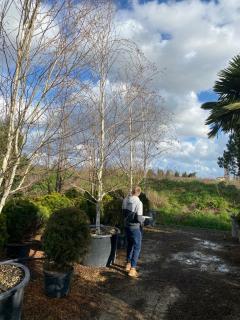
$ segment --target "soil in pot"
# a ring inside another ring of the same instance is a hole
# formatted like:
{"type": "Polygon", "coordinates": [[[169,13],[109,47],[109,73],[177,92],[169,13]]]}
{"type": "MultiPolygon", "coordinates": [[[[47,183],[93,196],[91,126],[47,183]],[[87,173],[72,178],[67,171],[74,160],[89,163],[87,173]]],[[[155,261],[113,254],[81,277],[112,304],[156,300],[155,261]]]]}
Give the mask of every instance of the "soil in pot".
{"type": "Polygon", "coordinates": [[[24,289],[30,278],[28,269],[24,266],[19,264],[13,263],[4,263],[4,262],[0,264],[0,320],[21,320],[21,314],[22,302],[24,293],[24,289]]]}
{"type": "Polygon", "coordinates": [[[0,265],[0,293],[6,292],[8,290],[14,287],[19,284],[22,280],[24,276],[24,274],[23,270],[19,268],[14,265],[8,264],[4,264],[0,265]]]}

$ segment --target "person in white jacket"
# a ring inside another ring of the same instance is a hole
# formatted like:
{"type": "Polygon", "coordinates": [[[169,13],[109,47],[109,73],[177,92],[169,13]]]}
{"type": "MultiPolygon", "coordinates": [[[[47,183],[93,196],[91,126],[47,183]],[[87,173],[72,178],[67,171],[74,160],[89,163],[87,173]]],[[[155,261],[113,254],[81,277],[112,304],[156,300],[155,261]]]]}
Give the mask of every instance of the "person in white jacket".
{"type": "Polygon", "coordinates": [[[123,201],[122,207],[124,216],[126,236],[127,238],[127,259],[126,270],[129,276],[133,277],[137,277],[137,273],[136,268],[139,256],[141,250],[142,234],[141,229],[143,225],[144,221],[143,214],[143,205],[138,196],[141,194],[141,187],[137,186],[133,188],[133,189],[130,195],[127,196],[123,201]]]}

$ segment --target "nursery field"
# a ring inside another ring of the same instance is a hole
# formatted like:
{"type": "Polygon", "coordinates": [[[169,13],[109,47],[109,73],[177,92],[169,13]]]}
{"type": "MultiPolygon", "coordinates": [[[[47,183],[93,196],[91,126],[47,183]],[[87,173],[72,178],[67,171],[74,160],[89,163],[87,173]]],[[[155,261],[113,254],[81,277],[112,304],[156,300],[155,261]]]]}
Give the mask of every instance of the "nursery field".
{"type": "Polygon", "coordinates": [[[72,288],[69,296],[61,299],[50,299],[45,296],[43,286],[42,262],[37,260],[30,266],[32,277],[30,282],[25,291],[23,314],[23,320],[132,320],[235,320],[239,320],[240,304],[239,290],[240,264],[239,244],[232,241],[229,232],[205,230],[197,230],[193,228],[184,229],[180,228],[161,227],[152,229],[148,228],[144,232],[142,253],[139,263],[139,278],[130,280],[125,271],[125,250],[118,250],[116,263],[111,268],[94,268],[86,267],[76,264],[72,288]]]}
{"type": "Polygon", "coordinates": [[[150,202],[150,207],[154,208],[157,212],[157,223],[164,225],[177,225],[224,230],[230,230],[231,226],[230,216],[233,214],[238,214],[240,211],[240,189],[235,185],[228,184],[224,182],[205,181],[194,179],[184,179],[179,178],[175,179],[148,179],[148,190],[147,195],[150,202]]]}

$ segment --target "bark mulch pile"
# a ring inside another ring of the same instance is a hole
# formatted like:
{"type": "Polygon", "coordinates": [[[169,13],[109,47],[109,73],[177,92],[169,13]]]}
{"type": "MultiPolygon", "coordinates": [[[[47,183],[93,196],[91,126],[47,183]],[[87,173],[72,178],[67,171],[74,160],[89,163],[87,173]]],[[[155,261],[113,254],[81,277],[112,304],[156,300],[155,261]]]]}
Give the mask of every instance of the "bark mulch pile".
{"type": "MultiPolygon", "coordinates": [[[[98,317],[101,313],[102,308],[105,308],[102,294],[103,294],[104,283],[106,280],[106,276],[102,275],[107,268],[93,268],[80,265],[75,265],[73,278],[70,295],[62,299],[53,298],[49,298],[44,294],[43,265],[43,261],[39,260],[29,262],[28,266],[31,273],[31,280],[28,286],[26,287],[24,297],[23,320],[65,320],[98,319],[98,317]]],[[[114,269],[113,272],[117,272],[114,269]]]]}

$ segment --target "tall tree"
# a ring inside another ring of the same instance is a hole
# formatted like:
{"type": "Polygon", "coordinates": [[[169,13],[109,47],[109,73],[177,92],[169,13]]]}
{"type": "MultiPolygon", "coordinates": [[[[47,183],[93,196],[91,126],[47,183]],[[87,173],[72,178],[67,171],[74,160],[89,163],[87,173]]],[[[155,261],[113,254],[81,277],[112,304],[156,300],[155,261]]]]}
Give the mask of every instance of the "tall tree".
{"type": "Polygon", "coordinates": [[[210,102],[204,103],[201,107],[205,110],[210,111],[210,114],[206,121],[206,125],[210,125],[209,137],[215,137],[220,129],[224,132],[228,132],[236,129],[240,127],[240,55],[236,55],[230,62],[228,67],[219,72],[219,79],[215,83],[213,90],[219,95],[218,102],[210,102]]]}
{"type": "Polygon", "coordinates": [[[23,188],[27,188],[26,178],[33,166],[43,153],[44,146],[55,138],[62,119],[58,119],[58,124],[55,117],[58,112],[57,98],[61,95],[62,87],[71,88],[76,67],[86,65],[86,57],[91,49],[87,40],[91,23],[93,9],[86,2],[78,6],[74,0],[64,0],[44,2],[40,0],[2,0],[0,4],[0,84],[1,118],[7,125],[5,147],[0,166],[0,213],[9,195],[23,188]],[[28,163],[22,172],[22,177],[18,181],[18,185],[14,185],[15,176],[20,165],[23,153],[27,154],[28,163]]]}
{"type": "Polygon", "coordinates": [[[229,173],[233,175],[238,178],[240,178],[240,130],[234,132],[230,135],[229,140],[226,146],[227,148],[228,149],[224,150],[223,156],[218,158],[218,163],[219,167],[224,168],[229,173]]]}

